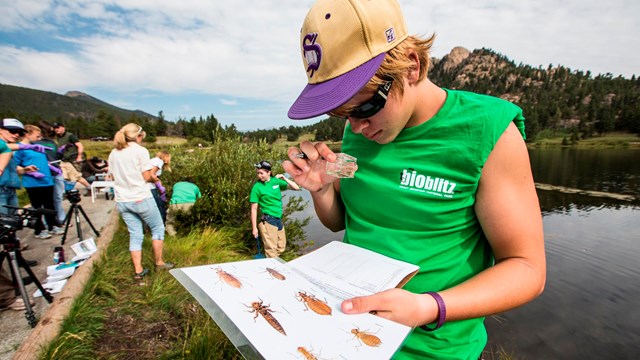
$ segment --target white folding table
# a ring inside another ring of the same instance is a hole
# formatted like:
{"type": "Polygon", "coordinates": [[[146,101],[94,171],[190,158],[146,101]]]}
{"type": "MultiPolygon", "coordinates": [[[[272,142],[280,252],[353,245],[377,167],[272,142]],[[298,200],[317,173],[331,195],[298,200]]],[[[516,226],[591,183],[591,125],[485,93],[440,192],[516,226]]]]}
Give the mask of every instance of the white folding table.
{"type": "Polygon", "coordinates": [[[112,181],[95,181],[91,183],[91,191],[92,203],[96,202],[95,201],[96,193],[99,189],[105,189],[108,191],[114,187],[114,182],[112,181]]]}

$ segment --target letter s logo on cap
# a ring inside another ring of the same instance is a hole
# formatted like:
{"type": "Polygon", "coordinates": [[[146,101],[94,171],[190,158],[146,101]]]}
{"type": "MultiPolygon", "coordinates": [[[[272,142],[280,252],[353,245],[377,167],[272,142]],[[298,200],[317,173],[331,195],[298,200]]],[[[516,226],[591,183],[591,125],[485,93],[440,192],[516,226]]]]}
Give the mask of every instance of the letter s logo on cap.
{"type": "Polygon", "coordinates": [[[309,77],[312,77],[319,68],[322,56],[322,50],[319,44],[315,42],[317,38],[318,34],[316,33],[308,33],[303,39],[302,43],[302,47],[304,51],[304,56],[307,63],[307,67],[306,71],[310,72],[309,77]]]}

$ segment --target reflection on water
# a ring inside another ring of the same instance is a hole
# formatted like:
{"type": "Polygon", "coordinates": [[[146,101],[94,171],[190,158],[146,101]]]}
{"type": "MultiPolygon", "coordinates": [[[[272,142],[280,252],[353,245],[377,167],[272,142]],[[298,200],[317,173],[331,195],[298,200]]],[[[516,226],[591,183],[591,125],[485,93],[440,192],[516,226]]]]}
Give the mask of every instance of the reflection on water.
{"type": "MultiPolygon", "coordinates": [[[[589,196],[538,190],[543,217],[547,260],[547,283],[544,293],[531,303],[517,309],[486,319],[489,340],[487,350],[496,352],[503,350],[515,359],[637,359],[640,354],[640,261],[640,201],[629,202],[589,196]]],[[[640,150],[548,150],[529,151],[535,182],[586,190],[601,191],[640,196],[640,150]]],[[[312,220],[305,230],[308,238],[320,246],[330,241],[342,239],[342,233],[332,233],[324,228],[317,219],[311,202],[301,217],[311,216],[312,220]]],[[[310,200],[309,192],[303,191],[294,193],[310,200]]]]}
{"type": "MultiPolygon", "coordinates": [[[[640,309],[638,305],[640,294],[640,203],[539,190],[538,195],[542,209],[547,259],[547,284],[544,292],[538,299],[518,309],[487,318],[486,322],[489,338],[488,349],[495,352],[501,348],[518,359],[636,359],[640,353],[640,309]]],[[[601,191],[640,196],[640,150],[596,150],[554,149],[530,151],[532,170],[536,182],[585,190],[601,191]]]]}
{"type": "Polygon", "coordinates": [[[640,353],[640,309],[637,304],[640,297],[640,264],[637,259],[640,254],[640,208],[628,207],[610,208],[606,207],[582,209],[570,206],[563,212],[546,213],[544,220],[547,261],[547,282],[545,292],[531,304],[485,320],[490,338],[489,347],[494,350],[501,348],[519,358],[538,359],[635,359],[640,353]]]}
{"type": "Polygon", "coordinates": [[[543,216],[554,214],[564,214],[574,209],[586,211],[603,208],[616,209],[623,209],[631,207],[636,207],[640,206],[640,201],[631,202],[600,197],[595,197],[577,194],[569,194],[556,191],[549,191],[539,190],[537,191],[543,216]]]}
{"type": "Polygon", "coordinates": [[[634,195],[640,195],[640,150],[610,149],[538,149],[529,151],[535,182],[580,189],[634,195]]]}

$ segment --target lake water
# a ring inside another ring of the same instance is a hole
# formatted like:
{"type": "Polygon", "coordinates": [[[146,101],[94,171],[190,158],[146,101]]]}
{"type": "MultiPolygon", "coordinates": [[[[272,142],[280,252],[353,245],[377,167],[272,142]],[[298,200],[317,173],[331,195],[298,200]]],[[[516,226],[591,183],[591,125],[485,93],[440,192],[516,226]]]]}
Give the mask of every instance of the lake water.
{"type": "MultiPolygon", "coordinates": [[[[497,353],[501,350],[511,355],[511,359],[640,359],[640,204],[603,198],[538,190],[543,216],[547,262],[547,283],[544,293],[534,301],[520,308],[487,318],[486,323],[489,336],[488,352],[497,353]]],[[[554,149],[529,151],[535,182],[594,191],[601,191],[640,196],[640,150],[599,150],[554,149]]],[[[313,248],[334,240],[342,240],[342,232],[333,233],[325,229],[316,218],[311,201],[303,213],[296,214],[301,217],[311,216],[312,220],[305,230],[308,240],[314,240],[313,248]]],[[[310,200],[309,192],[290,193],[310,200]]]]}

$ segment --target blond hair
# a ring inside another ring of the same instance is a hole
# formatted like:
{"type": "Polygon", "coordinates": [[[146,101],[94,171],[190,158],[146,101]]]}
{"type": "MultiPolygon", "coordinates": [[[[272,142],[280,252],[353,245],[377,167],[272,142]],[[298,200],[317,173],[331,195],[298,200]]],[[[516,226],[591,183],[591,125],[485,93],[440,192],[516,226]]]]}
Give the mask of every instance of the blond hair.
{"type": "MultiPolygon", "coordinates": [[[[389,51],[377,72],[361,90],[373,93],[383,84],[389,80],[393,80],[391,91],[399,95],[404,95],[404,76],[414,67],[415,63],[410,57],[411,51],[417,54],[419,62],[419,82],[426,78],[430,64],[430,50],[435,39],[435,33],[426,39],[415,36],[409,36],[394,48],[389,51]]],[[[330,116],[345,117],[358,105],[343,105],[330,112],[330,116]]]]}
{"type": "Polygon", "coordinates": [[[160,151],[156,153],[156,157],[160,158],[164,163],[163,170],[166,171],[171,171],[170,163],[171,161],[171,154],[167,151],[160,151]]]}
{"type": "Polygon", "coordinates": [[[128,123],[115,133],[113,142],[116,149],[121,150],[127,147],[129,142],[135,142],[138,136],[142,136],[143,140],[146,136],[146,132],[142,128],[142,127],[134,123],[128,123]]]}
{"type": "Polygon", "coordinates": [[[28,124],[24,126],[25,131],[29,134],[36,133],[34,132],[38,132],[42,133],[41,129],[37,126],[29,124],[28,124]]]}

